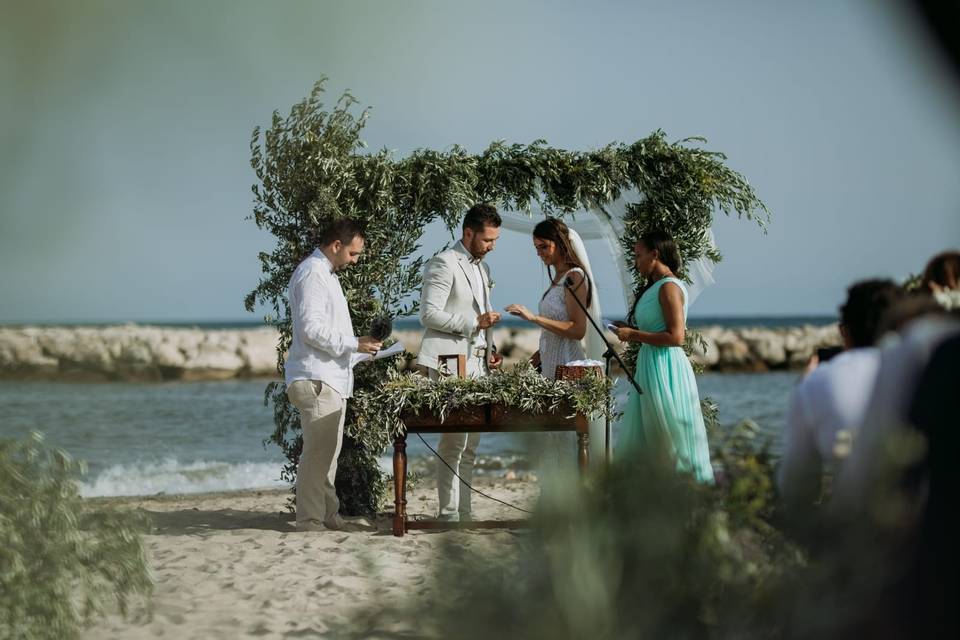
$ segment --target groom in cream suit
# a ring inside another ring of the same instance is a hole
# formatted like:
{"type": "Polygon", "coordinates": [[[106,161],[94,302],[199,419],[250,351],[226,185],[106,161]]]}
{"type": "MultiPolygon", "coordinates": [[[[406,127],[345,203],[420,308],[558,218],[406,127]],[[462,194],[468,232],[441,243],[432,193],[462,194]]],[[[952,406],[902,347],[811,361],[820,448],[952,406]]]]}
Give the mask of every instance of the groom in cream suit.
{"type": "MultiPolygon", "coordinates": [[[[493,351],[492,328],[500,319],[500,314],[493,311],[490,302],[491,281],[488,266],[482,261],[486,254],[493,250],[500,233],[501,219],[494,206],[483,203],[472,206],[463,219],[463,237],[454,247],[440,253],[428,262],[424,274],[420,305],[420,320],[425,330],[417,363],[427,369],[432,379],[438,376],[438,356],[460,354],[466,356],[466,375],[471,378],[486,375],[490,369],[498,367],[502,359],[493,351]]],[[[439,519],[451,521],[469,520],[471,516],[471,492],[465,484],[457,482],[453,472],[438,460],[439,519]]],[[[467,483],[471,480],[480,434],[444,433],[441,437],[438,449],[439,456],[467,483]]]]}

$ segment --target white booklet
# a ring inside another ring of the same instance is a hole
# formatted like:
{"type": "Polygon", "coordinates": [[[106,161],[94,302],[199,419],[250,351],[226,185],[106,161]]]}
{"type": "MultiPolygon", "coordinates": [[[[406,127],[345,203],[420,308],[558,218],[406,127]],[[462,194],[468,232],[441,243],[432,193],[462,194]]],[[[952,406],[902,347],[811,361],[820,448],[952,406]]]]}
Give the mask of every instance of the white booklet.
{"type": "Polygon", "coordinates": [[[351,355],[351,366],[364,362],[390,357],[401,354],[405,351],[405,346],[399,341],[387,348],[377,352],[373,355],[365,353],[355,353],[351,355]]]}

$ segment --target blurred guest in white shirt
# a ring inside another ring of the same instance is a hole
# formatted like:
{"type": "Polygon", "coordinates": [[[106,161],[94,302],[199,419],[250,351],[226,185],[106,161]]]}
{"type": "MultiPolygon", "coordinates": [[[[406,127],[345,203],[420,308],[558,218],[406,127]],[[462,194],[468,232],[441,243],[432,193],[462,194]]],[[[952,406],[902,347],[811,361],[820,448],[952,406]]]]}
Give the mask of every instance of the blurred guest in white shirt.
{"type": "Polygon", "coordinates": [[[810,508],[821,493],[821,481],[825,468],[835,466],[863,419],[876,380],[880,359],[876,345],[882,316],[904,293],[892,280],[869,280],[856,283],[849,288],[846,302],[840,308],[840,329],[844,350],[824,363],[815,355],[808,367],[809,372],[795,390],[790,405],[786,427],[784,451],[778,474],[778,485],[781,497],[789,510],[810,508]]]}
{"type": "MultiPolygon", "coordinates": [[[[830,509],[836,518],[854,517],[868,510],[870,504],[876,501],[876,495],[889,490],[889,486],[880,486],[889,481],[889,461],[886,457],[888,447],[899,447],[898,439],[917,428],[909,414],[916,395],[922,391],[929,396],[929,389],[921,389],[919,382],[934,354],[941,344],[960,334],[960,311],[949,312],[926,295],[911,295],[896,305],[886,314],[884,325],[888,331],[881,343],[879,366],[875,385],[857,437],[841,472],[834,482],[830,509]]],[[[946,396],[922,406],[922,410],[933,410],[956,399],[946,396]]],[[[922,508],[922,498],[908,500],[916,508],[922,508]]],[[[960,377],[954,380],[954,388],[960,390],[960,377]]]]}
{"type": "Polygon", "coordinates": [[[321,237],[320,247],[300,263],[290,279],[289,296],[293,335],[285,364],[285,376],[288,398],[299,410],[303,441],[297,476],[296,499],[297,530],[374,530],[373,525],[362,519],[345,519],[339,515],[339,501],[335,489],[337,462],[341,447],[347,398],[352,397],[353,381],[351,358],[356,352],[373,354],[381,348],[381,342],[370,336],[355,337],[348,306],[336,272],[357,262],[364,246],[363,228],[357,221],[345,218],[333,222],[321,237]]]}

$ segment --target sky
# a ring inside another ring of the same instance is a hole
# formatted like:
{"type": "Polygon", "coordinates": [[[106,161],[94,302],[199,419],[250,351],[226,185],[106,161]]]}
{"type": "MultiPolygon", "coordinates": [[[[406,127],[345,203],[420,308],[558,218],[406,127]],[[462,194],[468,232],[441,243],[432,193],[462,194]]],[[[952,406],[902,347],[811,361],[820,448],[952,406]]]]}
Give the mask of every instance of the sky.
{"type": "MultiPolygon", "coordinates": [[[[65,2],[0,0],[0,268],[0,323],[138,321],[232,321],[258,318],[243,311],[243,298],[260,280],[258,252],[272,248],[272,239],[246,218],[252,210],[250,132],[304,97],[318,78],[327,75],[329,104],[346,88],[373,111],[363,136],[371,149],[390,148],[398,159],[418,148],[445,149],[456,143],[478,153],[496,139],[525,144],[542,137],[555,147],[584,150],[642,138],[659,127],[672,141],[700,134],[750,181],[773,215],[768,229],[718,213],[713,232],[725,260],[715,269],[716,282],[691,307],[691,316],[833,315],[847,285],[859,278],[916,274],[933,253],[960,245],[960,92],[917,21],[897,3],[868,1],[748,2],[342,2],[65,2]]],[[[497,283],[494,305],[535,304],[547,281],[527,237],[507,231],[489,262],[497,283]]],[[[592,255],[603,304],[613,316],[625,308],[609,254],[592,255]]],[[[431,252],[451,239],[439,225],[432,225],[422,241],[431,252]]]]}

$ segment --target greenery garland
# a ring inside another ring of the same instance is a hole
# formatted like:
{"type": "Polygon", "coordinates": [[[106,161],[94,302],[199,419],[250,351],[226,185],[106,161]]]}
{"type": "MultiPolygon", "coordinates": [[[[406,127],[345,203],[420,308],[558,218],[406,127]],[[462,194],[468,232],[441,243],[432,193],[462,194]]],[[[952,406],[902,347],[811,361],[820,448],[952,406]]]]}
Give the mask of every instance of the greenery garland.
{"type": "Polygon", "coordinates": [[[443,421],[455,410],[486,405],[502,405],[536,415],[553,414],[568,416],[580,412],[589,418],[614,414],[612,383],[602,376],[587,375],[573,380],[548,380],[525,362],[503,371],[475,379],[444,377],[434,381],[425,376],[417,374],[390,372],[386,381],[376,388],[358,393],[354,398],[356,418],[353,428],[356,432],[381,432],[385,447],[393,436],[403,431],[402,413],[416,413],[432,413],[443,421]]]}
{"type": "MultiPolygon", "coordinates": [[[[505,209],[530,212],[535,203],[548,215],[565,216],[613,201],[633,189],[643,197],[628,207],[622,241],[629,257],[634,242],[646,229],[663,228],[672,232],[686,261],[704,257],[719,262],[720,256],[707,240],[715,209],[766,224],[768,212],[744,177],[724,164],[725,155],[697,147],[700,137],[669,143],[661,130],[631,144],[613,143],[594,151],[569,151],[550,147],[542,139],[525,146],[497,141],[477,155],[455,145],[445,151],[419,149],[399,161],[386,149],[370,154],[360,136],[370,110],[356,111],[357,100],[346,92],[329,111],[322,103],[326,78],[321,78],[307,98],[294,106],[285,118],[275,111],[268,129],[255,128],[251,141],[251,164],[255,172],[253,222],[277,238],[273,251],[259,253],[263,276],[244,304],[251,312],[259,302],[273,310],[267,321],[279,329],[278,370],[291,340],[291,320],[286,288],[294,268],[316,247],[318,236],[330,221],[348,215],[367,222],[366,250],[359,263],[340,275],[357,334],[367,333],[374,318],[385,313],[398,318],[416,313],[424,259],[416,256],[423,227],[439,217],[453,233],[467,208],[478,201],[490,201],[505,209]]],[[[362,430],[348,427],[336,483],[345,513],[376,511],[385,485],[376,460],[382,450],[382,429],[362,430]]],[[[280,446],[288,460],[282,477],[293,482],[302,444],[296,410],[288,403],[282,382],[268,385],[264,399],[274,405],[275,430],[268,440],[280,446]]],[[[356,390],[373,389],[385,380],[392,364],[384,361],[357,367],[356,390]]],[[[347,425],[356,424],[355,403],[348,403],[347,425]]]]}

